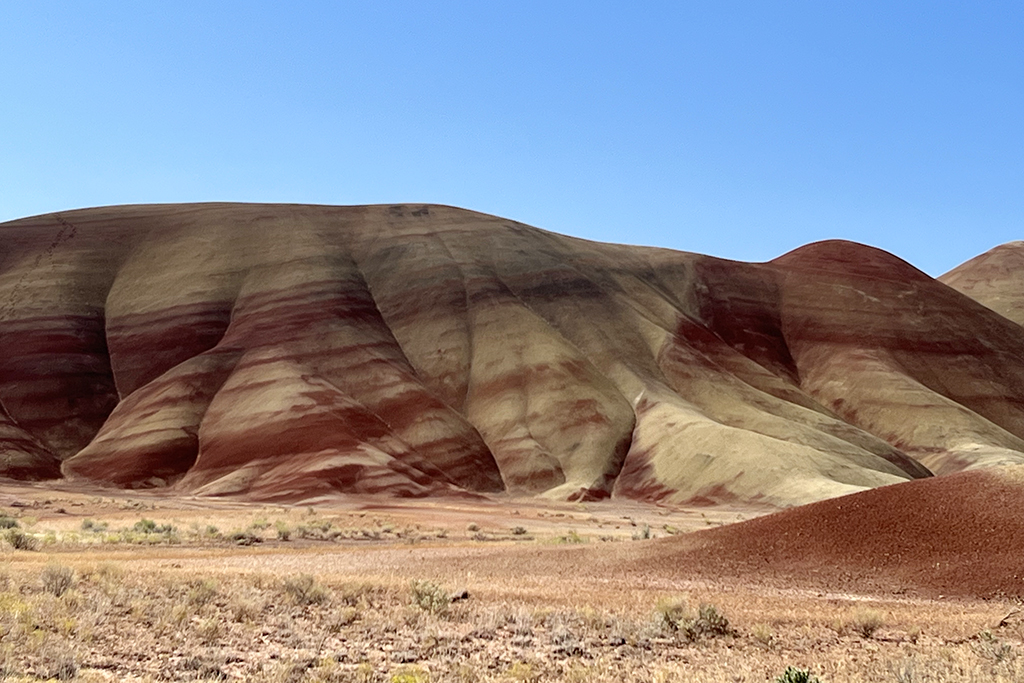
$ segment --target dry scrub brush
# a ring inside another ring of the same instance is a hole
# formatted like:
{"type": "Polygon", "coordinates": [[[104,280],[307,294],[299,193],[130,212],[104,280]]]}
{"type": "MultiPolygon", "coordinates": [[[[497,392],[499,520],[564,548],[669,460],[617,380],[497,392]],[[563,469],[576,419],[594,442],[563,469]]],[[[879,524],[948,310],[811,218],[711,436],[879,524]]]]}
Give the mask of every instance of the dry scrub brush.
{"type": "Polygon", "coordinates": [[[797,683],[851,681],[919,683],[952,681],[1005,682],[1024,679],[1018,641],[991,632],[957,642],[900,639],[895,625],[889,625],[885,638],[866,642],[855,636],[838,636],[823,626],[798,628],[774,621],[770,637],[737,630],[718,608],[706,603],[694,610],[682,599],[640,604],[634,612],[618,612],[603,606],[562,607],[473,596],[456,602],[442,584],[427,581],[342,581],[304,573],[282,577],[255,573],[196,574],[179,570],[128,570],[119,564],[72,565],[66,561],[8,573],[0,585],[0,669],[9,680],[223,680],[315,682],[359,680],[376,683],[409,680],[437,681],[599,683],[627,680],[717,680],[797,683]],[[894,668],[892,661],[913,660],[894,668]]]}

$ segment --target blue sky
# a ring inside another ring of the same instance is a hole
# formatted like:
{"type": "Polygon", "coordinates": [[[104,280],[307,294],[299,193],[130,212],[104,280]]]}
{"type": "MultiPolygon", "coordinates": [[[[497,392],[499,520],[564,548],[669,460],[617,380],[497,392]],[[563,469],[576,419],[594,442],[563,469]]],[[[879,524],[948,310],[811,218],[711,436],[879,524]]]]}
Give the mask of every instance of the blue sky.
{"type": "Polygon", "coordinates": [[[0,4],[0,221],[57,210],[110,204],[225,200],[341,204],[421,202],[452,204],[512,218],[546,229],[599,240],[663,246],[743,260],[766,260],[813,240],[839,237],[884,247],[935,276],[994,245],[1024,236],[1024,5],[1018,2],[728,2],[531,2],[63,2],[6,0],[0,4]]]}

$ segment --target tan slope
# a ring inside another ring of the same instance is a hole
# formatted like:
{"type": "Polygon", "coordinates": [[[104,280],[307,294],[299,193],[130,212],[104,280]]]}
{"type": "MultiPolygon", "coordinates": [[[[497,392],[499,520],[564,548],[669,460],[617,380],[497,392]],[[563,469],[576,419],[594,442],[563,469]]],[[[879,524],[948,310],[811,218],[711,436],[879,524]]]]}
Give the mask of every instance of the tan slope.
{"type": "Polygon", "coordinates": [[[1014,241],[996,247],[960,265],[938,278],[942,282],[966,295],[1018,324],[1024,324],[1024,241],[1014,241]]]}

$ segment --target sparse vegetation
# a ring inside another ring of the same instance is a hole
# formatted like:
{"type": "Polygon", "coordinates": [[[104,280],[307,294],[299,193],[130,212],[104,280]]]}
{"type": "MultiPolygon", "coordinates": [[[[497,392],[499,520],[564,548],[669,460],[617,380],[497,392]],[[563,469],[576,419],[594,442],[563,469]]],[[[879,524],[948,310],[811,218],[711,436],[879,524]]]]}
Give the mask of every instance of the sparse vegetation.
{"type": "Polygon", "coordinates": [[[82,521],[81,526],[82,531],[87,532],[100,533],[106,531],[110,525],[105,522],[97,522],[88,518],[82,521]]]}
{"type": "Polygon", "coordinates": [[[73,568],[58,564],[49,564],[42,572],[40,577],[42,585],[45,591],[57,597],[64,595],[74,584],[75,578],[75,574],[73,568]]]}
{"type": "Polygon", "coordinates": [[[865,639],[870,639],[879,628],[883,625],[884,621],[882,615],[877,611],[872,609],[862,608],[856,611],[849,625],[853,631],[865,639]]]}
{"type": "Polygon", "coordinates": [[[153,519],[142,518],[133,525],[133,530],[139,533],[146,534],[168,534],[174,531],[173,526],[169,525],[158,525],[153,519]]]}
{"type": "Polygon", "coordinates": [[[323,603],[327,601],[327,592],[316,580],[312,575],[302,574],[297,576],[286,578],[283,583],[283,589],[296,605],[304,606],[323,603]]]}
{"type": "Polygon", "coordinates": [[[233,532],[228,537],[234,544],[241,546],[249,546],[263,542],[262,536],[256,531],[252,529],[246,529],[233,532]]]}
{"type": "Polygon", "coordinates": [[[430,680],[429,672],[423,668],[418,666],[403,666],[390,677],[390,683],[428,683],[430,680]]]}
{"type": "Polygon", "coordinates": [[[986,630],[978,634],[974,641],[973,646],[974,651],[984,658],[992,661],[996,663],[1001,663],[1012,657],[1014,653],[1013,648],[1010,644],[999,638],[993,635],[991,631],[986,630]]]}
{"type": "Polygon", "coordinates": [[[586,539],[580,535],[577,531],[570,529],[565,534],[560,536],[556,539],[558,543],[578,544],[585,543],[586,539]]]}
{"type": "MultiPolygon", "coordinates": [[[[781,681],[785,683],[938,683],[1024,680],[1024,657],[1019,656],[1022,629],[1010,601],[949,606],[941,626],[929,614],[944,603],[892,600],[874,595],[870,602],[808,596],[767,597],[755,589],[692,584],[693,601],[677,598],[659,602],[652,622],[651,606],[659,595],[651,584],[627,591],[577,564],[562,574],[490,573],[534,552],[576,558],[577,551],[506,543],[470,546],[461,532],[448,541],[437,529],[461,529],[466,517],[416,519],[374,510],[336,513],[324,507],[311,516],[270,506],[241,508],[231,514],[188,514],[138,502],[130,507],[116,502],[112,516],[48,514],[39,506],[11,528],[30,536],[40,553],[15,553],[5,541],[0,576],[0,678],[10,681],[65,680],[98,681],[245,680],[257,683],[418,680],[488,683],[530,681],[615,683],[626,680],[781,681]],[[220,534],[211,522],[261,538],[265,547],[237,551],[231,533],[220,534]],[[858,624],[873,610],[880,624],[866,637],[858,624]],[[122,543],[132,544],[132,565],[100,558],[123,556],[122,543]],[[431,580],[410,582],[425,557],[431,580]],[[438,557],[474,557],[447,567],[438,557]]],[[[564,506],[505,518],[474,512],[488,539],[498,541],[524,537],[570,543],[569,525],[580,542],[599,534],[617,542],[641,535],[647,512],[626,524],[594,504],[584,518],[564,506]]],[[[614,551],[633,553],[643,549],[624,544],[614,551]]],[[[694,511],[689,524],[701,523],[694,511]]]]}
{"type": "Polygon", "coordinates": [[[712,604],[701,604],[696,614],[692,613],[688,607],[686,600],[681,598],[674,598],[661,600],[656,607],[659,623],[664,630],[679,634],[687,640],[692,641],[705,637],[718,637],[734,634],[726,617],[712,604]]]}
{"type": "Polygon", "coordinates": [[[820,683],[819,679],[806,670],[800,669],[790,666],[780,675],[775,679],[776,683],[820,683]]]}
{"type": "Polygon", "coordinates": [[[104,680],[93,664],[100,661],[114,680],[245,680],[268,683],[283,681],[342,681],[443,680],[489,682],[531,681],[616,683],[622,680],[765,680],[765,671],[775,671],[768,680],[784,683],[817,683],[834,680],[905,683],[980,680],[1008,683],[1024,671],[1010,642],[986,630],[967,640],[938,641],[932,650],[916,648],[911,662],[905,653],[910,641],[873,641],[879,653],[853,675],[849,659],[841,670],[830,663],[859,641],[832,636],[822,620],[817,626],[773,624],[778,633],[755,624],[747,634],[738,633],[715,605],[706,602],[694,611],[680,597],[658,603],[656,626],[646,614],[618,611],[611,605],[579,607],[488,599],[451,602],[453,596],[438,582],[420,580],[407,585],[353,580],[330,583],[307,574],[276,578],[262,573],[194,575],[194,568],[126,570],[123,565],[108,563],[75,567],[72,583],[60,596],[49,586],[69,573],[70,566],[51,564],[26,577],[17,573],[0,587],[0,629],[7,649],[0,648],[0,664],[10,680],[104,680]],[[779,658],[798,655],[800,660],[780,674],[779,658]],[[264,645],[280,655],[270,661],[262,654],[264,645]],[[963,672],[984,671],[984,678],[966,679],[963,672]],[[909,663],[893,669],[896,654],[909,663]]]}
{"type": "Polygon", "coordinates": [[[761,623],[757,623],[751,630],[751,636],[759,643],[766,647],[772,647],[775,642],[775,636],[771,628],[767,624],[761,623]]]}
{"type": "Polygon", "coordinates": [[[4,539],[14,550],[34,551],[39,549],[39,539],[32,534],[28,533],[17,527],[12,527],[4,531],[4,539]]]}
{"type": "Polygon", "coordinates": [[[447,612],[451,603],[450,595],[444,588],[437,584],[429,581],[416,580],[411,583],[410,589],[412,604],[431,614],[440,615],[447,612]]]}
{"type": "Polygon", "coordinates": [[[636,541],[643,540],[649,540],[652,536],[651,529],[649,525],[645,523],[635,531],[631,535],[632,540],[636,541]]]}
{"type": "Polygon", "coordinates": [[[189,583],[189,589],[186,598],[188,604],[195,606],[201,606],[210,602],[217,594],[217,585],[214,581],[206,579],[197,579],[189,583]]]}

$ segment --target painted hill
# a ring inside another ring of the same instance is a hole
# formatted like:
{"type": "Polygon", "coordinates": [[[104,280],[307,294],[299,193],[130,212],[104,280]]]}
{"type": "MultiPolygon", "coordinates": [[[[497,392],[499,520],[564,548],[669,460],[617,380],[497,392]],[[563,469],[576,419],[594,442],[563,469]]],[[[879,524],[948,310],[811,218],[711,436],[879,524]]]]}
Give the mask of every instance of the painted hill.
{"type": "Polygon", "coordinates": [[[593,243],[550,233],[507,220],[450,207],[418,205],[351,207],[205,204],[110,207],[52,214],[0,224],[0,472],[19,479],[66,476],[126,487],[175,487],[180,491],[296,502],[348,491],[404,495],[503,491],[578,499],[613,495],[678,502],[735,500],[790,506],[923,476],[1004,462],[1024,462],[1024,339],[1020,327],[885,252],[847,242],[814,243],[766,264],[746,264],[667,250],[593,243]]]}

